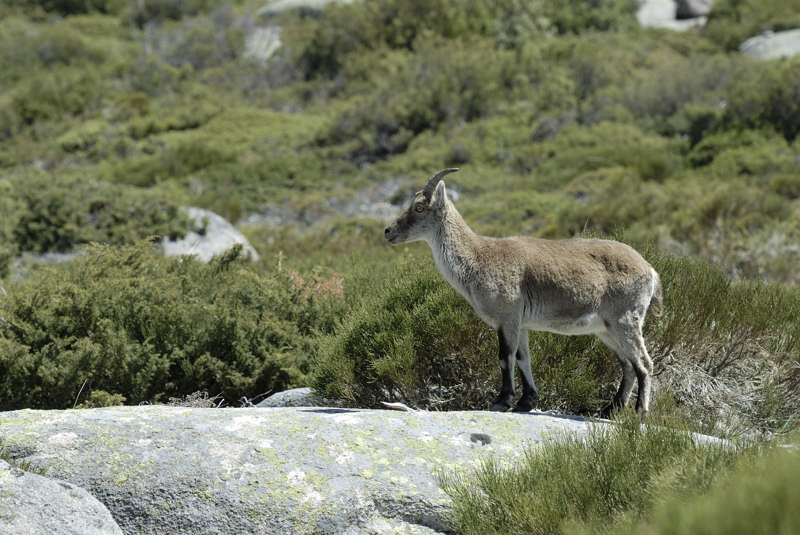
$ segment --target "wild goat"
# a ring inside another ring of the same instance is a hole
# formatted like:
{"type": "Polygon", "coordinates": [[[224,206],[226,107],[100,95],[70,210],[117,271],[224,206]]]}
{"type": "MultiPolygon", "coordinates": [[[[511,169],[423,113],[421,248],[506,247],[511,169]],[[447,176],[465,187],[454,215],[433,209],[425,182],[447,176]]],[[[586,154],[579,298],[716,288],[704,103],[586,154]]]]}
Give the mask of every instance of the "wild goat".
{"type": "Polygon", "coordinates": [[[496,411],[508,411],[515,396],[514,383],[515,363],[519,367],[523,384],[522,396],[513,410],[517,412],[530,412],[538,395],[531,369],[528,329],[571,335],[595,334],[617,355],[622,369],[622,380],[613,400],[603,413],[627,405],[636,378],[638,385],[637,413],[645,415],[649,408],[652,366],[641,331],[648,308],[658,315],[662,306],[661,286],[657,272],[631,247],[616,241],[596,239],[545,240],[526,237],[495,238],[480,236],[471,229],[448,198],[443,176],[459,169],[449,168],[434,174],[405,211],[385,229],[385,238],[391,245],[424,239],[431,247],[436,265],[443,276],[470,304],[478,316],[498,332],[502,388],[490,409],[496,411]]]}

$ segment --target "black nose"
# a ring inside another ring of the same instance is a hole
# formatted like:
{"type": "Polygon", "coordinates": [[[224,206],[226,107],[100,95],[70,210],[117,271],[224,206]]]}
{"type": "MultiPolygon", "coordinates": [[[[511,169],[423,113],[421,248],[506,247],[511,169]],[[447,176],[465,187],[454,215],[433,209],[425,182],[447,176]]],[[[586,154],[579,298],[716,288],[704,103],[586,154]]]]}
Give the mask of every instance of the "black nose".
{"type": "Polygon", "coordinates": [[[387,235],[389,232],[389,227],[387,226],[384,231],[384,235],[387,235]]]}

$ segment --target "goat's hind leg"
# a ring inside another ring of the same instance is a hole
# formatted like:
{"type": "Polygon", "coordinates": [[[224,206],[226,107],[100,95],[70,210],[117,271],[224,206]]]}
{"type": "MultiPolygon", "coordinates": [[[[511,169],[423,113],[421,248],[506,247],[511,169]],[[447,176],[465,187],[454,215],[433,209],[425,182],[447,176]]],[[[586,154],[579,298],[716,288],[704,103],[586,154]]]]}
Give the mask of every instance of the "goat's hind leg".
{"type": "Polygon", "coordinates": [[[521,330],[518,348],[516,354],[516,363],[519,368],[523,386],[523,394],[513,410],[515,412],[528,412],[533,409],[534,403],[540,397],[532,374],[528,332],[527,330],[521,330]]]}
{"type": "Polygon", "coordinates": [[[633,334],[631,343],[635,346],[638,357],[634,363],[634,370],[637,377],[638,387],[636,409],[637,415],[646,416],[649,411],[649,404],[651,393],[651,387],[653,368],[653,363],[648,353],[641,329],[637,329],[633,334]]]}
{"type": "Polygon", "coordinates": [[[518,328],[499,327],[498,331],[499,347],[499,358],[502,380],[502,385],[500,393],[491,405],[490,410],[495,411],[504,412],[510,409],[515,395],[514,384],[514,379],[516,355],[519,343],[520,333],[518,328]]]}
{"type": "MultiPolygon", "coordinates": [[[[609,330],[611,341],[618,350],[616,352],[623,369],[623,379],[614,401],[620,402],[622,407],[626,405],[633,388],[633,377],[635,377],[638,385],[637,395],[636,412],[643,416],[648,412],[651,387],[653,364],[648,354],[642,332],[641,325],[637,323],[631,324],[620,323],[612,326],[609,330]]],[[[602,335],[601,339],[608,344],[602,335]]]]}
{"type": "Polygon", "coordinates": [[[615,338],[608,332],[596,335],[615,355],[618,358],[622,372],[622,378],[617,391],[613,397],[611,403],[601,410],[601,415],[606,418],[610,417],[612,413],[625,407],[628,402],[632,392],[636,375],[634,368],[630,360],[617,343],[615,338]]]}

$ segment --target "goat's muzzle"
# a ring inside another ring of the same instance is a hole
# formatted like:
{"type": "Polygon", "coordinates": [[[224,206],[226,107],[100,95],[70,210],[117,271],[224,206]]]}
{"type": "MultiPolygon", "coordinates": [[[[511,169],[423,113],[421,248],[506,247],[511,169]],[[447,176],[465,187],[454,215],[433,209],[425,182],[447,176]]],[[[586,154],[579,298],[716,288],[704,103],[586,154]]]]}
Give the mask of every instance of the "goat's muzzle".
{"type": "Polygon", "coordinates": [[[395,229],[391,228],[395,226],[396,225],[392,224],[388,226],[387,226],[384,231],[384,236],[385,240],[391,244],[396,237],[397,239],[398,233],[395,229]]]}

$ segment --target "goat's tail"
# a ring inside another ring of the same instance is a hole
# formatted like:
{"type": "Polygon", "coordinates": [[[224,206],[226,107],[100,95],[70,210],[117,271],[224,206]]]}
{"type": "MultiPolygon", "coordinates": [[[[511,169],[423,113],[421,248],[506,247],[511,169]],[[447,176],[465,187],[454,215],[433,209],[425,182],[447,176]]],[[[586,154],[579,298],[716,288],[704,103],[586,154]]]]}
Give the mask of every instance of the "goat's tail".
{"type": "Polygon", "coordinates": [[[660,278],[657,272],[653,268],[652,272],[654,277],[654,289],[649,306],[648,311],[658,318],[663,314],[664,307],[663,306],[663,296],[660,278]]]}

